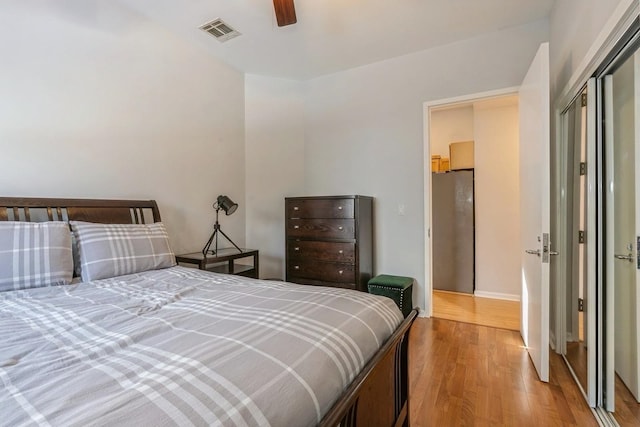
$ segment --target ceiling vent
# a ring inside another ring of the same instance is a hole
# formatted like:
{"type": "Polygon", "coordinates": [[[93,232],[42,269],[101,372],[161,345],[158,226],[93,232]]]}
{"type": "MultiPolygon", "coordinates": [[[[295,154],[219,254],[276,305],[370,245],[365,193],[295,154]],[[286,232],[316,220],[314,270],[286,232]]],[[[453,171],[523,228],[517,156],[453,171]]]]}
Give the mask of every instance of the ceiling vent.
{"type": "Polygon", "coordinates": [[[238,36],[242,34],[237,31],[220,19],[215,19],[215,20],[208,22],[199,27],[202,30],[208,33],[214,37],[221,42],[224,42],[238,36]]]}

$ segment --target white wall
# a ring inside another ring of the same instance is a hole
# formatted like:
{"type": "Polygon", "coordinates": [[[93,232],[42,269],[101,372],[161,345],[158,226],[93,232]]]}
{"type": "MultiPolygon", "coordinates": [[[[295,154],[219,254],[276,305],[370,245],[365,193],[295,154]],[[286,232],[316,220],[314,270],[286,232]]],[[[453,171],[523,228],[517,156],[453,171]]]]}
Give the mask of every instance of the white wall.
{"type": "Polygon", "coordinates": [[[471,39],[322,77],[306,82],[305,187],[307,194],[361,194],[375,197],[375,267],[377,273],[398,274],[416,278],[418,283],[414,293],[414,304],[424,307],[424,285],[425,269],[423,170],[423,102],[436,100],[519,85],[540,43],[548,39],[548,26],[546,20],[471,39]],[[405,208],[405,215],[400,215],[398,207],[401,203],[405,208]]]}
{"type": "Polygon", "coordinates": [[[475,217],[476,243],[476,295],[483,296],[519,299],[521,292],[521,273],[519,203],[519,154],[518,111],[517,96],[493,100],[474,102],[474,137],[476,213],[475,217]]]}
{"type": "MultiPolygon", "coordinates": [[[[218,194],[226,194],[241,203],[244,199],[244,79],[242,74],[211,58],[209,54],[178,39],[163,29],[111,0],[21,1],[3,2],[0,17],[0,153],[0,194],[7,196],[118,198],[156,198],[175,251],[200,250],[212,230],[213,220],[212,202],[218,194]]],[[[241,206],[235,215],[223,218],[223,229],[240,244],[244,244],[245,230],[244,223],[245,207],[241,206]]]]}
{"type": "Polygon", "coordinates": [[[449,144],[453,142],[470,141],[474,139],[473,130],[474,114],[472,105],[466,105],[453,108],[448,108],[431,112],[430,133],[430,149],[431,155],[438,155],[449,158],[449,144]]]}
{"type": "MultiPolygon", "coordinates": [[[[605,25],[612,15],[619,4],[628,3],[630,0],[563,0],[555,2],[550,17],[550,61],[551,89],[552,95],[560,93],[583,61],[605,25]]],[[[552,101],[556,97],[552,96],[552,101]]]]}
{"type": "Polygon", "coordinates": [[[284,278],[285,246],[285,226],[284,197],[304,194],[304,105],[299,82],[252,75],[246,75],[245,80],[246,191],[247,225],[247,246],[260,249],[260,271],[263,278],[284,278]]]}

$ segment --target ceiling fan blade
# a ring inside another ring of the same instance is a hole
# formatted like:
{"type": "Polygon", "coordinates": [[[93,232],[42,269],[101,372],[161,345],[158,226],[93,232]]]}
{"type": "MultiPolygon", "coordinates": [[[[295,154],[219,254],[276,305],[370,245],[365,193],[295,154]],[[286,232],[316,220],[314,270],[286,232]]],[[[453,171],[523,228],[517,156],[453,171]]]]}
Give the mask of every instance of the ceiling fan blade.
{"type": "Polygon", "coordinates": [[[294,0],[273,0],[274,7],[278,25],[280,27],[295,24],[297,21],[294,4],[294,0]]]}

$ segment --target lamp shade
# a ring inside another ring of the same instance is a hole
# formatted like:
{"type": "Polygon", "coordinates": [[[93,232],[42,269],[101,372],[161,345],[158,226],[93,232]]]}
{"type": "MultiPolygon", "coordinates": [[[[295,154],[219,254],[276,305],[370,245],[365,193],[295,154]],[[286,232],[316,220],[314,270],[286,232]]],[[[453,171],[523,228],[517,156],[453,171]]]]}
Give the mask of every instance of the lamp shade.
{"type": "Polygon", "coordinates": [[[219,208],[223,210],[227,216],[232,214],[237,210],[238,206],[238,204],[232,201],[230,198],[225,195],[220,195],[217,199],[217,203],[219,208]]]}

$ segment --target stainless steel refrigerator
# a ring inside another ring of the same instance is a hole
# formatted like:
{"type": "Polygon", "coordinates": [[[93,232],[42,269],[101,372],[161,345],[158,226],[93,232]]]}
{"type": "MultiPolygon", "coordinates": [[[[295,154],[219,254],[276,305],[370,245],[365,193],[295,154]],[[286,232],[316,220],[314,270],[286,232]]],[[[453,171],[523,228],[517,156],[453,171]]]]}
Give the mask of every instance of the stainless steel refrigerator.
{"type": "Polygon", "coordinates": [[[445,173],[432,173],[432,201],[433,285],[434,289],[453,291],[473,294],[475,285],[475,244],[474,221],[474,170],[459,170],[445,173]]]}

